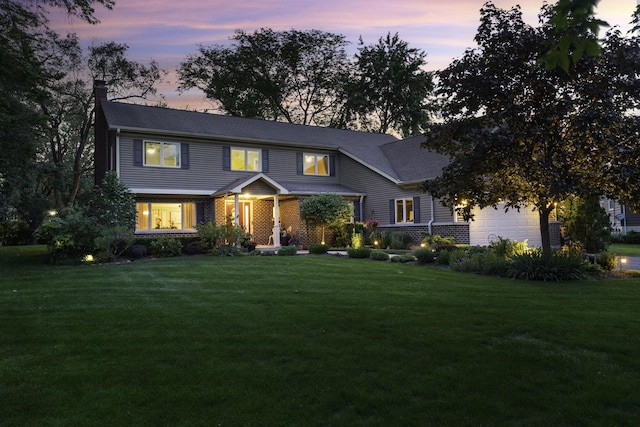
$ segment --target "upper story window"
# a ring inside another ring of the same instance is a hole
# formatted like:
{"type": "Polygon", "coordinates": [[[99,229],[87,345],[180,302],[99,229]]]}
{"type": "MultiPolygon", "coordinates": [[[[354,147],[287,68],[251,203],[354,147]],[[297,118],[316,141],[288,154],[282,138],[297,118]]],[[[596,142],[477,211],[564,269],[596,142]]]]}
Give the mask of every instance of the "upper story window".
{"type": "Polygon", "coordinates": [[[395,199],[395,215],[396,223],[414,223],[414,210],[413,201],[412,197],[407,199],[395,199]]]}
{"type": "Polygon", "coordinates": [[[326,176],[330,175],[329,155],[324,154],[310,154],[306,153],[303,155],[304,161],[303,170],[305,175],[321,175],[326,176]]]}
{"type": "Polygon", "coordinates": [[[231,170],[261,171],[261,150],[257,149],[253,149],[231,148],[231,170]]]}
{"type": "Polygon", "coordinates": [[[180,168],[180,163],[181,145],[177,143],[162,142],[144,141],[144,165],[147,166],[173,167],[180,168]]]}

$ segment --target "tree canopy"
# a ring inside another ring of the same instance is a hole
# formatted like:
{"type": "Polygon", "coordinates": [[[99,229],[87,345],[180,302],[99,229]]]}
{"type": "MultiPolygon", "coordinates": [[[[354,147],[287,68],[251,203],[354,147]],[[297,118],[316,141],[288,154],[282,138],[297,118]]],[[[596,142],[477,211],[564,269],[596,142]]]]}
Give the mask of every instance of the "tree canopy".
{"type": "Polygon", "coordinates": [[[464,55],[438,74],[439,86],[437,93],[441,101],[442,121],[431,124],[424,146],[451,156],[451,161],[439,178],[424,183],[424,189],[470,218],[475,207],[483,208],[504,202],[507,209],[531,205],[539,211],[543,248],[547,254],[550,250],[549,217],[555,205],[571,195],[584,196],[605,195],[636,207],[640,205],[640,195],[637,189],[640,166],[639,134],[640,122],[635,112],[640,100],[640,45],[637,37],[624,38],[616,28],[607,33],[600,56],[585,55],[571,65],[569,74],[558,68],[546,69],[539,59],[548,52],[549,40],[557,36],[557,28],[551,24],[555,12],[547,6],[541,10],[541,26],[533,27],[524,23],[519,6],[504,11],[489,3],[481,9],[481,23],[475,38],[479,48],[467,50],[464,55]]]}
{"type": "Polygon", "coordinates": [[[392,36],[389,32],[385,38],[380,38],[377,44],[365,46],[361,38],[355,63],[355,79],[350,87],[348,105],[350,109],[350,114],[358,116],[361,127],[365,130],[381,133],[393,131],[403,136],[415,135],[421,132],[429,122],[427,99],[433,89],[432,74],[424,70],[426,54],[418,49],[410,48],[407,42],[400,39],[398,33],[392,36]]]}
{"type": "Polygon", "coordinates": [[[353,214],[353,209],[351,205],[340,196],[335,194],[318,194],[303,200],[301,204],[301,219],[305,222],[308,227],[322,227],[322,243],[324,243],[324,227],[343,221],[347,221],[353,214]]]}

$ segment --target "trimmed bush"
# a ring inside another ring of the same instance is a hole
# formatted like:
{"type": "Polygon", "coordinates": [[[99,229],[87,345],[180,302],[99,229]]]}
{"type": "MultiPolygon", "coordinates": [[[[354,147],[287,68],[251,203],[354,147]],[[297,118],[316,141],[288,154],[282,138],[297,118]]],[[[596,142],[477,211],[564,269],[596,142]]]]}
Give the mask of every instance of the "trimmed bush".
{"type": "Polygon", "coordinates": [[[405,254],[396,256],[390,258],[391,262],[402,263],[414,262],[416,259],[413,255],[409,254],[405,254]]]}
{"type": "Polygon", "coordinates": [[[291,256],[296,255],[297,251],[296,246],[292,245],[288,246],[285,246],[280,248],[276,253],[280,256],[291,256]]]}
{"type": "Polygon", "coordinates": [[[329,245],[320,243],[314,243],[316,244],[311,244],[308,249],[309,253],[318,255],[325,254],[327,253],[330,247],[329,245]]]}
{"type": "Polygon", "coordinates": [[[588,266],[582,257],[570,254],[559,252],[555,252],[549,256],[545,256],[541,250],[536,250],[520,255],[514,256],[507,264],[506,276],[511,278],[531,280],[550,281],[562,281],[579,280],[585,277],[588,266]]]}
{"type": "Polygon", "coordinates": [[[179,239],[168,237],[160,237],[162,238],[155,239],[150,242],[149,249],[152,255],[159,257],[173,257],[178,256],[182,254],[182,244],[179,239]]]}
{"type": "Polygon", "coordinates": [[[383,261],[388,261],[390,257],[389,258],[389,254],[383,251],[379,250],[373,250],[372,252],[371,250],[370,258],[374,260],[383,261]]]}
{"type": "Polygon", "coordinates": [[[405,232],[392,232],[387,235],[388,243],[388,247],[391,249],[409,249],[412,242],[411,236],[405,232]]]}
{"type": "Polygon", "coordinates": [[[595,255],[595,260],[598,265],[602,267],[603,270],[607,271],[611,271],[616,268],[617,262],[616,255],[607,251],[603,251],[595,255]]]}
{"type": "Polygon", "coordinates": [[[413,254],[419,264],[429,264],[434,262],[436,258],[436,253],[432,248],[426,247],[428,248],[421,248],[414,251],[413,254]]]}
{"type": "Polygon", "coordinates": [[[363,259],[365,258],[369,258],[372,251],[372,249],[367,247],[364,247],[360,248],[351,248],[347,249],[348,257],[351,258],[359,258],[363,259]]]}

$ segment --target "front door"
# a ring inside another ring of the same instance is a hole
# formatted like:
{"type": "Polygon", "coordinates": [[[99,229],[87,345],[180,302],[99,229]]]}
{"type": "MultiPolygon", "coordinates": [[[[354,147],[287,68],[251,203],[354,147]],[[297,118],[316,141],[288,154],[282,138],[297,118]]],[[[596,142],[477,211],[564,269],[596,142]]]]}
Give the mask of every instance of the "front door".
{"type": "MultiPolygon", "coordinates": [[[[238,201],[238,209],[239,211],[237,215],[238,216],[237,220],[239,225],[245,229],[249,233],[253,233],[252,227],[253,211],[253,201],[238,201]]],[[[235,202],[227,200],[225,206],[225,212],[227,217],[236,218],[235,206],[235,202]]]]}

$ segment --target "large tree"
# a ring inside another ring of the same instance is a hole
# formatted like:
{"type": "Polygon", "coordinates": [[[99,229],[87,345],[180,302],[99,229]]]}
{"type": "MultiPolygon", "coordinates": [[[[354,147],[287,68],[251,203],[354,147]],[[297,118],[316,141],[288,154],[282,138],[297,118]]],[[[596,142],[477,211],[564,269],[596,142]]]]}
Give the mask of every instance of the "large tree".
{"type": "Polygon", "coordinates": [[[365,46],[361,38],[355,63],[355,78],[349,89],[348,113],[362,129],[380,133],[394,132],[406,137],[420,133],[428,125],[429,115],[426,102],[433,89],[432,73],[424,70],[426,54],[421,50],[409,47],[408,43],[400,39],[398,33],[392,36],[389,32],[385,38],[380,38],[377,44],[365,46]]]}
{"type": "MultiPolygon", "coordinates": [[[[531,205],[539,211],[543,251],[550,253],[549,217],[556,204],[571,195],[585,196],[604,195],[640,207],[640,195],[637,188],[640,166],[640,150],[638,144],[640,122],[634,112],[640,100],[640,40],[636,37],[624,38],[616,28],[606,34],[600,56],[584,55],[571,64],[568,73],[559,68],[545,67],[540,58],[547,53],[551,40],[557,40],[557,28],[550,23],[557,12],[549,6],[542,7],[540,27],[525,24],[519,6],[505,11],[489,3],[481,9],[481,22],[475,39],[479,47],[469,50],[438,75],[443,118],[441,122],[433,124],[426,135],[424,146],[449,155],[451,162],[440,177],[424,184],[424,189],[470,218],[475,207],[495,207],[503,201],[507,209],[531,205]]],[[[566,31],[577,30],[569,26],[566,31]]]]}
{"type": "Polygon", "coordinates": [[[40,103],[47,99],[47,89],[61,77],[51,69],[51,65],[58,65],[63,51],[71,39],[59,36],[47,28],[46,6],[63,8],[70,14],[92,23],[96,23],[93,6],[100,4],[110,9],[114,4],[113,0],[0,0],[0,79],[0,218],[4,218],[9,207],[15,209],[18,215],[26,220],[32,230],[39,224],[47,205],[46,191],[47,185],[42,179],[41,166],[37,161],[41,154],[42,130],[45,120],[39,108],[40,103]]]}
{"type": "Polygon", "coordinates": [[[146,65],[128,59],[126,55],[129,46],[112,42],[107,42],[102,44],[89,47],[88,55],[84,56],[77,44],[69,45],[65,59],[56,70],[62,78],[49,86],[47,98],[40,103],[40,109],[47,123],[44,129],[46,144],[44,161],[49,164],[48,170],[49,182],[56,208],[73,205],[84,181],[87,190],[91,188],[93,181],[85,178],[92,176],[93,166],[93,128],[94,122],[93,79],[104,80],[110,90],[110,100],[141,99],[156,93],[155,84],[164,76],[164,71],[160,70],[157,63],[153,61],[146,65]]]}
{"type": "Polygon", "coordinates": [[[200,46],[198,54],[191,55],[181,64],[178,72],[183,90],[194,88],[200,88],[209,99],[218,102],[224,112],[233,115],[304,124],[331,125],[344,100],[344,86],[350,71],[350,64],[345,50],[346,42],[344,36],[315,30],[305,31],[276,31],[269,29],[262,29],[253,33],[237,31],[232,38],[233,46],[227,47],[218,45],[210,47],[200,46]]]}

